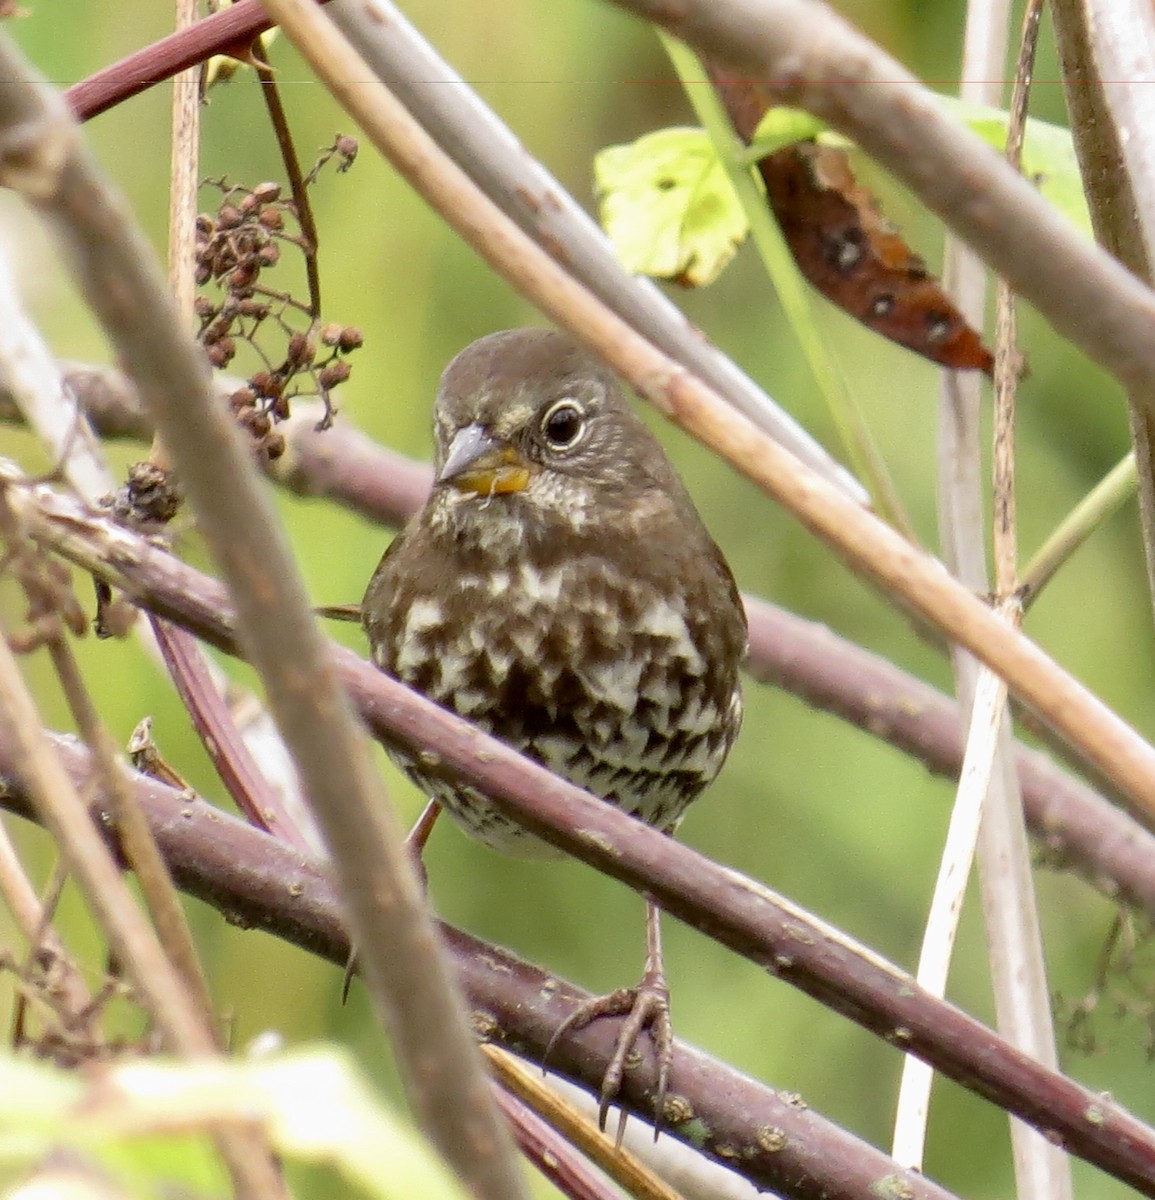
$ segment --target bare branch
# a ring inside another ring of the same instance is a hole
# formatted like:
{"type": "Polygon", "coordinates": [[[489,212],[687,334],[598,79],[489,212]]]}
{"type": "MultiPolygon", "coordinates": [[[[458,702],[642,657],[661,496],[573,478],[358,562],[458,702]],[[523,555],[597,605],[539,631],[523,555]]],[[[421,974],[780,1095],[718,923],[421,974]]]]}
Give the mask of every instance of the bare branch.
{"type": "MultiPolygon", "coordinates": [[[[1134,86],[1134,80],[1151,79],[1155,66],[1155,18],[1149,5],[1132,0],[1059,0],[1051,6],[1072,132],[1096,239],[1139,278],[1151,283],[1155,235],[1155,171],[1150,138],[1139,132],[1151,129],[1155,114],[1148,88],[1134,86]]],[[[1155,390],[1148,380],[1129,387],[1128,399],[1149,590],[1155,604],[1155,390]]]]}
{"type": "Polygon", "coordinates": [[[258,765],[251,749],[239,731],[223,695],[210,676],[208,662],[199,645],[187,632],[153,616],[152,629],[177,691],[220,779],[239,810],[256,826],[299,848],[315,850],[320,849],[320,839],[306,811],[294,812],[258,765]]]}
{"type": "MultiPolygon", "coordinates": [[[[51,981],[50,996],[56,1011],[64,1013],[70,1028],[91,1046],[97,1040],[91,995],[79,966],[68,953],[58,933],[52,925],[50,912],[42,902],[26,873],[6,828],[0,824],[0,893],[17,927],[28,943],[28,973],[35,980],[34,967],[46,981],[51,981]]],[[[22,1024],[17,1016],[14,1024],[22,1024]]]]}
{"type": "Polygon", "coordinates": [[[233,6],[223,8],[191,26],[168,36],[101,71],[69,89],[65,98],[79,120],[88,120],[127,98],[134,96],[219,52],[224,52],[239,43],[246,45],[273,25],[259,0],[241,0],[233,6]]]}

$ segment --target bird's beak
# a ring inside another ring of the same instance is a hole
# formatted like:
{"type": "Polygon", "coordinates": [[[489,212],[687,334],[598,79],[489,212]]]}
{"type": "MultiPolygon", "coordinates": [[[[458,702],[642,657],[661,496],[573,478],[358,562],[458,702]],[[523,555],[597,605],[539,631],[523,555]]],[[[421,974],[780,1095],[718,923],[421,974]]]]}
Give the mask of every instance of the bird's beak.
{"type": "Polygon", "coordinates": [[[445,461],[437,476],[436,483],[448,483],[458,490],[489,496],[523,491],[528,485],[531,473],[530,464],[509,444],[494,437],[481,425],[473,424],[461,429],[455,434],[449,446],[445,461]]]}

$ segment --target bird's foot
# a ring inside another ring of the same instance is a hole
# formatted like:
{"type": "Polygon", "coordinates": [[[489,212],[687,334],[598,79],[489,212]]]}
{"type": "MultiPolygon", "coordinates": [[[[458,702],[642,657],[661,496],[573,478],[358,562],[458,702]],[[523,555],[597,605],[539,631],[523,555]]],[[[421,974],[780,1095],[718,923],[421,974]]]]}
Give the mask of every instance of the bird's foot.
{"type": "MultiPolygon", "coordinates": [[[[611,1059],[603,1078],[599,1106],[599,1128],[604,1132],[610,1106],[619,1093],[626,1068],[642,1031],[647,1031],[653,1044],[658,1064],[658,1083],[654,1104],[655,1141],[662,1127],[669,1073],[673,1055],[673,1038],[668,987],[662,969],[647,969],[637,987],[619,989],[609,994],[586,1001],[565,1019],[552,1036],[544,1055],[543,1064],[547,1062],[555,1045],[565,1034],[579,1030],[604,1017],[625,1017],[611,1059]]],[[[616,1137],[619,1147],[624,1130],[624,1112],[616,1137]]]]}

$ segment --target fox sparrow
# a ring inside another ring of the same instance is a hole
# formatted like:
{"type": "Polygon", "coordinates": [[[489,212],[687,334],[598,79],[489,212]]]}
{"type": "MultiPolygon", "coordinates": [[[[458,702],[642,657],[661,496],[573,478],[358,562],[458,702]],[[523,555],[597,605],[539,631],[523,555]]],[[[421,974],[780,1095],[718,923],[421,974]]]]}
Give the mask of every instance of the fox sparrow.
{"type": "MultiPolygon", "coordinates": [[[[626,402],[614,377],[567,335],[546,330],[515,330],[482,338],[453,359],[442,379],[435,410],[435,482],[431,497],[383,556],[364,597],[361,616],[377,666],[579,786],[663,831],[673,831],[689,803],[715,778],[738,732],[742,710],[738,671],[747,644],[744,613],[731,573],[657,441],[626,402]]],[[[658,1051],[660,1079],[656,1108],[660,1122],[672,1042],[655,907],[648,911],[646,970],[640,985],[588,1003],[566,1022],[563,1031],[607,1014],[628,1015],[602,1089],[602,1117],[620,1084],[626,1058],[641,1029],[649,1028],[658,1051]]],[[[398,764],[470,834],[500,851],[547,856],[557,852],[501,814],[475,789],[449,785],[406,756],[398,764]]]]}

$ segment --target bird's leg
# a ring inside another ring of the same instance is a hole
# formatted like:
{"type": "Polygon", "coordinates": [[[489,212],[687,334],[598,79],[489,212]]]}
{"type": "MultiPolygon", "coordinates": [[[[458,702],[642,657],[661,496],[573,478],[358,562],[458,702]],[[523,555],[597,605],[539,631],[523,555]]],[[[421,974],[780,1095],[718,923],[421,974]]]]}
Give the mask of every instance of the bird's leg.
{"type": "MultiPolygon", "coordinates": [[[[440,804],[434,800],[429,800],[415,824],[407,836],[405,845],[411,856],[413,865],[423,890],[427,890],[427,877],[422,858],[424,849],[441,810],[440,804]]],[[[350,987],[357,968],[357,948],[351,947],[344,971],[341,998],[344,1005],[347,1001],[350,987]]]]}
{"type": "MultiPolygon", "coordinates": [[[[668,989],[663,966],[660,929],[660,908],[648,899],[646,918],[646,960],[643,975],[636,987],[619,989],[612,993],[586,1001],[567,1017],[555,1032],[546,1050],[543,1061],[547,1061],[555,1044],[564,1034],[583,1028],[601,1017],[612,1016],[625,1017],[611,1060],[604,1076],[600,1094],[599,1127],[604,1131],[609,1108],[620,1089],[628,1059],[642,1031],[647,1029],[654,1045],[658,1066],[658,1084],[654,1105],[656,1138],[662,1125],[669,1072],[673,1054],[673,1040],[668,989]]],[[[619,1127],[619,1141],[624,1127],[619,1127]]]]}

